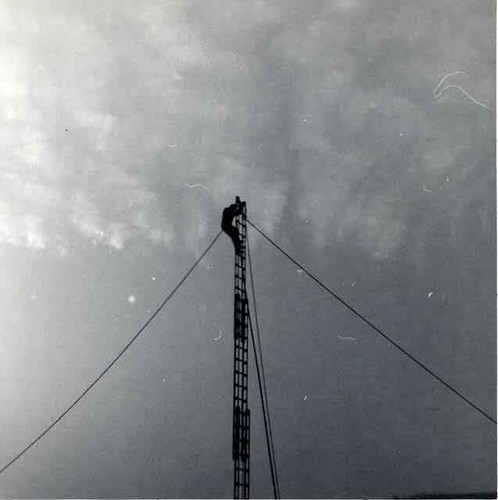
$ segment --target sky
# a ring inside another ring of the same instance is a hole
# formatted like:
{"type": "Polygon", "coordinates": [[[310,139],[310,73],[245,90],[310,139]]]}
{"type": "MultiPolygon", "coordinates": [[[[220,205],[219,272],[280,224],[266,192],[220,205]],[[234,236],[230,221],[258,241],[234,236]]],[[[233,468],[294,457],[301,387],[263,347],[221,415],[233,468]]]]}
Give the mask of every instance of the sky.
{"type": "MultiPolygon", "coordinates": [[[[5,464],[68,407],[133,336],[218,232],[222,209],[239,195],[247,202],[249,218],[319,278],[435,372],[496,419],[495,4],[487,0],[381,0],[191,1],[1,0],[0,5],[0,263],[0,407],[0,460],[5,464]]],[[[253,231],[249,231],[280,488],[283,498],[334,498],[496,491],[496,427],[410,361],[329,296],[253,231]]],[[[233,247],[224,236],[146,331],[92,391],[56,427],[0,477],[0,498],[229,498],[232,493],[231,429],[233,247]]],[[[251,495],[268,498],[272,494],[255,373],[251,365],[251,495]]]]}

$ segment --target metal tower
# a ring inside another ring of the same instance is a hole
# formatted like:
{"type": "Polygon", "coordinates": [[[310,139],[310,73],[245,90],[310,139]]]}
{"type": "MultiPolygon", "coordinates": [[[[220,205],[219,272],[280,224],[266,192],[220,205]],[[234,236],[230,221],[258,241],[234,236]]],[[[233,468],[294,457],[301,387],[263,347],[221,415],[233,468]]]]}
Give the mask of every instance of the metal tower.
{"type": "Polygon", "coordinates": [[[235,252],[234,308],[234,360],[233,383],[233,450],[234,472],[234,499],[249,499],[250,445],[250,411],[248,407],[248,381],[249,311],[246,290],[246,244],[247,226],[246,203],[237,198],[237,204],[241,207],[240,214],[235,217],[235,226],[237,230],[240,246],[235,252]]]}

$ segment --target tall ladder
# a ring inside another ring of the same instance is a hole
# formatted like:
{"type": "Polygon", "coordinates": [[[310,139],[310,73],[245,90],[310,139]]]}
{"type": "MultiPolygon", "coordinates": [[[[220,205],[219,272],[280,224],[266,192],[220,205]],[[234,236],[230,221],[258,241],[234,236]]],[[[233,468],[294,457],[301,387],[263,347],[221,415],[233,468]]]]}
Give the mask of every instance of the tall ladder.
{"type": "Polygon", "coordinates": [[[248,407],[248,379],[249,313],[246,289],[246,252],[247,220],[246,205],[243,201],[243,211],[235,220],[241,244],[241,250],[239,254],[235,253],[234,309],[234,351],[233,406],[233,450],[232,454],[234,463],[234,499],[249,499],[250,445],[250,411],[248,407]]]}

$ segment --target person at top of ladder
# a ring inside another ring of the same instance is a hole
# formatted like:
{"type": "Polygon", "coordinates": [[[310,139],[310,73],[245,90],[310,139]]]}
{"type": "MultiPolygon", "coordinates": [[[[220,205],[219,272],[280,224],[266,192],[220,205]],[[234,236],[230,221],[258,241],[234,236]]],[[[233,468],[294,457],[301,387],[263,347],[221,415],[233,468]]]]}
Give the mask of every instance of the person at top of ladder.
{"type": "Polygon", "coordinates": [[[239,233],[238,229],[233,224],[233,219],[238,216],[242,214],[243,210],[243,204],[238,196],[236,198],[236,203],[230,205],[223,210],[221,226],[222,230],[231,238],[234,245],[236,253],[239,254],[241,253],[241,245],[239,233]]]}

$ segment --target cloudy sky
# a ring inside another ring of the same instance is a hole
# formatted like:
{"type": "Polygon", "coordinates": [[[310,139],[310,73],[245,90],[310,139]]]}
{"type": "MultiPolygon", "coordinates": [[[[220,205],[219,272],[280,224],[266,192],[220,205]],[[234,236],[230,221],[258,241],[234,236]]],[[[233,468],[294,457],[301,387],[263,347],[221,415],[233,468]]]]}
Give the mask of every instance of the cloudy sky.
{"type": "MultiPolygon", "coordinates": [[[[247,201],[250,218],[326,283],[432,369],[496,419],[495,208],[495,3],[487,0],[385,0],[231,1],[129,0],[1,0],[0,5],[0,263],[0,377],[0,460],[5,464],[67,407],[131,338],[219,230],[221,210],[238,194],[247,201]]],[[[329,297],[256,234],[250,233],[281,491],[284,497],[341,497],[491,491],[496,489],[496,427],[426,374],[329,297]]],[[[232,246],[224,236],[147,331],[92,392],[47,436],[0,477],[0,497],[22,498],[227,497],[231,495],[232,246]]],[[[255,380],[252,389],[252,495],[272,496],[255,380]]]]}

